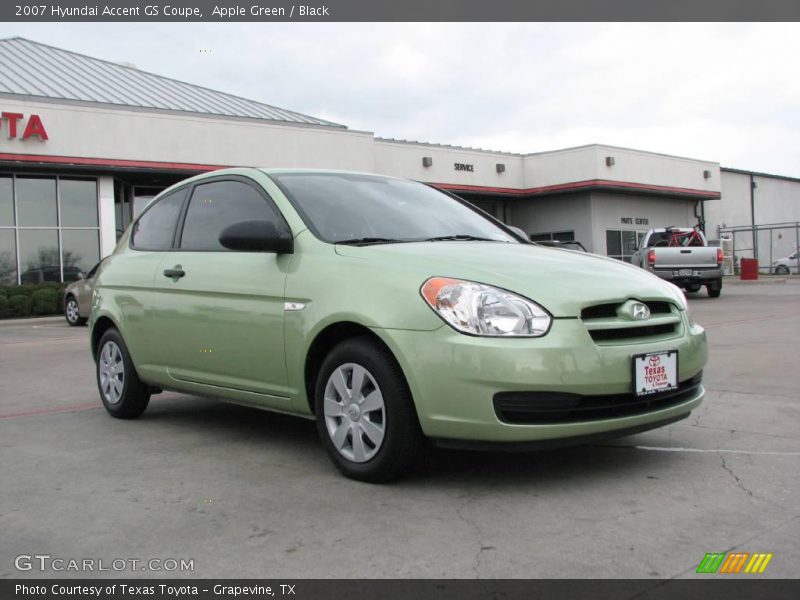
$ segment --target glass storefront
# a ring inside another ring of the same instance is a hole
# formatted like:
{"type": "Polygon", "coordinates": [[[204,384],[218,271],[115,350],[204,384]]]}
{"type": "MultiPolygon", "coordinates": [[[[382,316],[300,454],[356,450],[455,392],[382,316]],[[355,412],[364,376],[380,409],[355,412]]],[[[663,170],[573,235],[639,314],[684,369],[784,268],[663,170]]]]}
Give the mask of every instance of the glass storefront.
{"type": "Polygon", "coordinates": [[[555,232],[550,232],[531,234],[529,238],[533,241],[575,241],[574,231],[557,231],[555,232]]]}
{"type": "MultiPolygon", "coordinates": [[[[114,180],[115,216],[116,239],[119,240],[130,224],[159,193],[172,183],[172,178],[161,177],[157,179],[169,179],[165,185],[139,185],[118,179],[114,180]]],[[[180,181],[181,177],[176,177],[173,182],[180,181]]]]}
{"type": "Polygon", "coordinates": [[[624,230],[606,230],[606,252],[609,257],[627,262],[631,262],[631,258],[638,248],[646,232],[642,231],[624,230]]]}
{"type": "Polygon", "coordinates": [[[75,281],[81,271],[86,272],[100,259],[98,200],[97,179],[75,177],[1,174],[0,179],[0,284],[75,281]]]}

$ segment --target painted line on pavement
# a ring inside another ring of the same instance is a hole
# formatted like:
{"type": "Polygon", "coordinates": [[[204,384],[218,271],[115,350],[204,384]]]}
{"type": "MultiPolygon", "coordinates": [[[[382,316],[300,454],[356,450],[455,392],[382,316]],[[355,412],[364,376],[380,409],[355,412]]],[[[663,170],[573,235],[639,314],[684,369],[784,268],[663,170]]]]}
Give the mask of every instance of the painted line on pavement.
{"type": "Polygon", "coordinates": [[[89,403],[60,407],[56,407],[37,409],[15,413],[0,414],[0,420],[19,418],[34,416],[54,414],[83,411],[102,407],[101,403],[95,402],[89,403]]]}
{"type": "Polygon", "coordinates": [[[777,451],[756,451],[728,449],[704,449],[694,448],[672,447],[637,446],[619,445],[602,445],[597,447],[620,448],[629,448],[647,451],[670,452],[700,453],[721,454],[765,455],[784,456],[800,456],[800,451],[796,452],[789,451],[785,452],[777,451]]]}

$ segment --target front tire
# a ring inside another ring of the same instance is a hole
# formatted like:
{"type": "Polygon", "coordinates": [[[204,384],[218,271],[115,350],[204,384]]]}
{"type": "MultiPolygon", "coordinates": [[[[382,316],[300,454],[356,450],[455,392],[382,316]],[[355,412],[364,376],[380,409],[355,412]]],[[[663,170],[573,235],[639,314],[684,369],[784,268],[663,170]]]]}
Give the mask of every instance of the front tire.
{"type": "Polygon", "coordinates": [[[65,319],[70,326],[81,326],[86,324],[87,319],[80,316],[78,303],[75,297],[70,295],[65,299],[64,310],[65,319]]]}
{"type": "Polygon", "coordinates": [[[119,332],[112,327],[106,331],[101,338],[97,348],[96,357],[96,370],[98,387],[103,404],[110,415],[116,418],[127,419],[136,418],[144,412],[148,405],[150,397],[150,390],[138,377],[126,346],[119,332]]]}
{"type": "Polygon", "coordinates": [[[329,456],[339,470],[348,478],[375,483],[385,482],[398,478],[411,468],[422,445],[423,438],[410,392],[399,365],[387,349],[367,336],[344,340],[327,355],[319,371],[315,388],[315,408],[318,431],[329,456]]]}
{"type": "Polygon", "coordinates": [[[778,265],[780,266],[776,267],[775,272],[778,275],[789,275],[790,273],[789,269],[787,266],[783,265],[778,265]]]}

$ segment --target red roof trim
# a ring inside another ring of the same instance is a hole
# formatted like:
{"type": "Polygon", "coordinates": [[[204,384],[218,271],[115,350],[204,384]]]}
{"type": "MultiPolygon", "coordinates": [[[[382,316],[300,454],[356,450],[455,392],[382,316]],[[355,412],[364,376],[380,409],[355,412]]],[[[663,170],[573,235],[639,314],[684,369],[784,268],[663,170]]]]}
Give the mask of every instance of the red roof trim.
{"type": "Polygon", "coordinates": [[[227,166],[189,163],[132,160],[120,159],[107,159],[84,157],[75,157],[40,155],[8,153],[0,153],[0,161],[29,162],[84,166],[92,166],[161,169],[205,172],[225,168],[227,166]]]}
{"type": "Polygon", "coordinates": [[[503,194],[518,196],[529,196],[559,192],[595,188],[631,189],[640,191],[666,193],[716,199],[721,197],[719,192],[677,187],[608,180],[595,179],[582,181],[523,189],[455,184],[434,183],[430,185],[453,191],[468,191],[503,194]]]}

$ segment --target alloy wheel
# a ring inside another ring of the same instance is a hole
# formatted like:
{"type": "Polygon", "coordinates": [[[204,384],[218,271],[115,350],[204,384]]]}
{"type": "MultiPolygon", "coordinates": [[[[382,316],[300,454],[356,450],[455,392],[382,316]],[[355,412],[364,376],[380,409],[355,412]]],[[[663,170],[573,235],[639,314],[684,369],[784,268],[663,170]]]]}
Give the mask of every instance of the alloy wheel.
{"type": "Polygon", "coordinates": [[[327,432],[337,451],[348,460],[359,463],[367,462],[377,454],[384,440],[386,429],[386,411],[382,393],[376,381],[370,372],[359,364],[347,363],[336,368],[330,376],[325,387],[324,400],[324,415],[327,432]]]}
{"type": "Polygon", "coordinates": [[[119,346],[113,341],[108,341],[103,347],[100,354],[98,365],[101,391],[106,401],[110,404],[116,404],[120,402],[123,393],[125,376],[123,358],[119,346]]]}
{"type": "Polygon", "coordinates": [[[70,323],[76,322],[79,318],[78,306],[75,299],[72,298],[67,301],[65,312],[66,312],[66,317],[70,323]]]}

